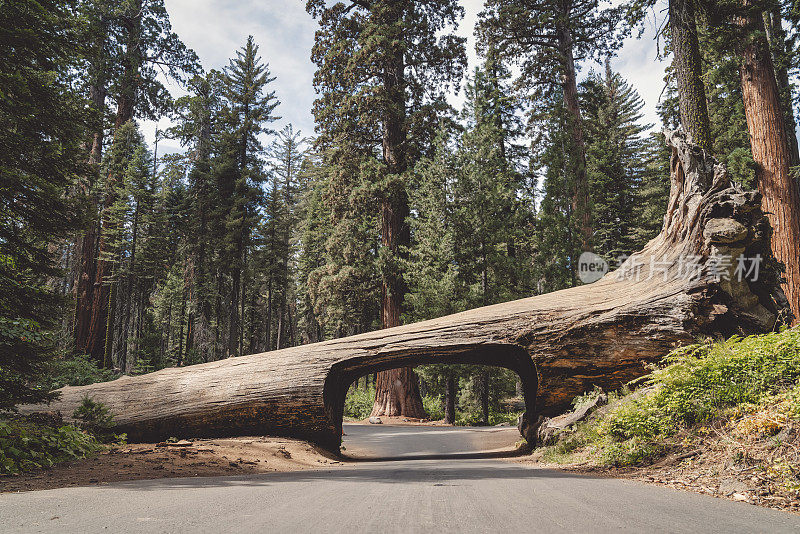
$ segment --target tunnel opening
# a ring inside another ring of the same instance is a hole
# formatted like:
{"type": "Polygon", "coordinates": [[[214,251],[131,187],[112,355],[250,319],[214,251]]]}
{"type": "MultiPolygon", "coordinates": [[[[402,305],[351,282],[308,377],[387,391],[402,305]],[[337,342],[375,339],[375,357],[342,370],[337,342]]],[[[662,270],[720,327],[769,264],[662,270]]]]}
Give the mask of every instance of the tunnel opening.
{"type": "Polygon", "coordinates": [[[323,398],[331,431],[336,438],[331,448],[338,449],[341,445],[345,400],[350,386],[360,378],[375,373],[400,367],[414,367],[431,364],[457,364],[504,368],[514,372],[519,378],[524,405],[524,411],[517,427],[521,436],[533,447],[535,443],[536,400],[538,389],[538,376],[536,367],[527,351],[520,346],[508,344],[480,344],[466,346],[438,347],[433,351],[407,349],[348,359],[333,365],[325,380],[323,398]]]}

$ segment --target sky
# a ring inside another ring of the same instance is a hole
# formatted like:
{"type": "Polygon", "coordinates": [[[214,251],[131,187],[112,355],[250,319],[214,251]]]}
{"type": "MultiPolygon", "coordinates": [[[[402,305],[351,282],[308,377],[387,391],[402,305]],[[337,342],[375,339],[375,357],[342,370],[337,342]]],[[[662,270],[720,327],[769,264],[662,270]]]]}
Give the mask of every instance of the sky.
{"type": "MultiPolygon", "coordinates": [[[[305,0],[165,0],[173,29],[187,45],[197,53],[205,71],[227,67],[229,57],[235,56],[235,51],[244,45],[248,35],[254,35],[262,60],[268,64],[273,76],[277,78],[272,87],[281,103],[275,112],[283,118],[272,126],[278,131],[290,122],[305,135],[314,134],[314,123],[311,111],[315,95],[313,85],[314,65],[310,59],[317,23],[305,12],[305,0]]],[[[641,39],[628,38],[616,58],[612,59],[612,68],[620,73],[639,92],[645,103],[643,113],[645,123],[658,124],[656,109],[662,90],[665,62],[657,60],[657,47],[655,39],[658,12],[648,23],[641,39]]],[[[470,70],[477,62],[473,29],[484,0],[461,0],[466,12],[457,32],[468,39],[467,47],[470,70]]],[[[166,118],[157,123],[150,121],[140,124],[146,139],[152,148],[156,127],[162,129],[170,125],[166,118]]],[[[178,151],[180,147],[175,140],[162,140],[159,145],[159,153],[178,151]]],[[[452,94],[450,103],[458,108],[463,102],[463,94],[452,94]]],[[[179,86],[172,84],[169,87],[175,97],[184,93],[179,86]]],[[[579,76],[585,75],[593,65],[585,64],[579,76]]]]}

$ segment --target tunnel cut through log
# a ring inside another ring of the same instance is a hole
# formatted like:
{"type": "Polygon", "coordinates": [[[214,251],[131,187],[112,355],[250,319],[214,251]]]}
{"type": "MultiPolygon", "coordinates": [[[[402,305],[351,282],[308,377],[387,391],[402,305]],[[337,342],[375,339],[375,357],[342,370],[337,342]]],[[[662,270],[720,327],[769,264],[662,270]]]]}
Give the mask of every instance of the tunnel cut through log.
{"type": "Polygon", "coordinates": [[[325,381],[323,396],[326,411],[330,420],[335,423],[335,431],[341,434],[345,397],[350,386],[359,378],[365,375],[400,367],[412,367],[429,364],[467,364],[500,367],[508,369],[516,373],[520,378],[526,409],[518,425],[521,435],[532,444],[534,439],[533,426],[530,422],[535,422],[538,376],[536,367],[527,351],[518,345],[486,343],[481,345],[445,346],[429,352],[419,352],[411,351],[384,355],[379,358],[355,358],[333,365],[325,381]]]}
{"type": "Polygon", "coordinates": [[[730,183],[725,169],[679,131],[665,133],[672,152],[670,196],[662,232],[619,268],[596,283],[473,310],[431,320],[313,344],[123,378],[111,382],[60,389],[61,398],[50,406],[22,406],[21,411],[58,410],[68,418],[86,395],[106,404],[115,416],[119,432],[127,432],[131,441],[158,440],[166,438],[267,434],[297,437],[338,452],[341,441],[341,409],[346,388],[358,373],[425,362],[478,363],[513,368],[526,380],[528,416],[554,414],[567,407],[574,397],[598,385],[608,391],[648,372],[647,364],[659,360],[676,346],[694,342],[698,336],[724,336],[765,332],[774,328],[789,307],[779,285],[780,271],[770,252],[771,229],[760,207],[760,195],[730,183]],[[738,257],[762,258],[757,279],[738,277],[735,271],[738,257]],[[691,259],[693,276],[686,276],[687,259],[691,259]],[[719,264],[719,256],[732,258],[732,264],[719,264]]]}

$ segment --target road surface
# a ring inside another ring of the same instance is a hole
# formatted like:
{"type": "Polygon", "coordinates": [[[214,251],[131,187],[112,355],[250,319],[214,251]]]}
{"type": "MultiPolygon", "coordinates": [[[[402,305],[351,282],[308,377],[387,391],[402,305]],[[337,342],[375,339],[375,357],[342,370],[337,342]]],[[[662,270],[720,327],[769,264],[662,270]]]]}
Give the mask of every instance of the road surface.
{"type": "Polygon", "coordinates": [[[480,451],[512,444],[518,437],[515,429],[463,429],[346,425],[346,452],[365,458],[353,465],[326,470],[237,477],[170,479],[0,495],[0,532],[137,532],[335,533],[494,532],[554,533],[559,532],[721,532],[800,533],[800,516],[687,492],[624,480],[606,479],[528,467],[480,455],[480,451]]]}

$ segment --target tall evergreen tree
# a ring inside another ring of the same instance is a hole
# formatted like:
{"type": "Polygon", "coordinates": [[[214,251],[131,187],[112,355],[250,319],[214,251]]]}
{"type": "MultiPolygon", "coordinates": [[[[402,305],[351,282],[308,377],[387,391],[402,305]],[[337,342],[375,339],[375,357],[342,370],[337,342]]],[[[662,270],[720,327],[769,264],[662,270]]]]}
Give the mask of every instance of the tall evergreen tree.
{"type": "Polygon", "coordinates": [[[246,263],[246,255],[252,230],[258,217],[257,209],[261,199],[261,184],[267,179],[260,156],[265,151],[258,136],[275,133],[267,126],[278,119],[273,113],[279,102],[269,87],[275,78],[271,77],[268,65],[263,64],[258,54],[258,47],[250,35],[245,45],[230,62],[221,79],[221,93],[225,103],[222,109],[220,143],[220,157],[216,171],[221,197],[221,208],[225,210],[225,228],[230,284],[227,306],[229,310],[226,355],[240,355],[243,336],[241,329],[241,311],[244,294],[241,279],[246,263]]]}
{"type": "Polygon", "coordinates": [[[607,59],[604,74],[591,73],[581,85],[582,98],[589,141],[587,145],[588,167],[591,193],[595,247],[596,252],[609,260],[630,254],[635,251],[635,232],[639,224],[635,213],[636,191],[644,173],[642,135],[650,126],[641,123],[643,102],[640,96],[619,74],[613,72],[607,59]]]}
{"type": "Polygon", "coordinates": [[[786,119],[781,106],[781,94],[765,32],[762,6],[750,0],[743,0],[741,13],[735,16],[741,32],[735,35],[741,57],[741,80],[744,108],[747,121],[753,158],[756,164],[756,180],[763,199],[764,209],[773,228],[774,234],[771,243],[773,255],[786,266],[786,282],[784,289],[795,318],[793,324],[800,322],[800,189],[790,173],[792,158],[786,128],[786,119]]]}
{"type": "Polygon", "coordinates": [[[53,240],[65,236],[78,222],[76,206],[64,196],[82,170],[81,143],[87,134],[83,120],[88,106],[73,92],[76,53],[71,24],[74,20],[73,3],[54,0],[3,2],[0,13],[0,127],[4,139],[0,146],[0,411],[12,409],[15,404],[41,402],[52,396],[37,384],[53,348],[52,335],[59,309],[56,293],[47,280],[58,275],[52,246],[53,240]]]}
{"type": "Polygon", "coordinates": [[[578,96],[577,75],[578,61],[583,58],[608,56],[621,45],[621,40],[616,31],[619,14],[617,9],[601,9],[599,0],[551,0],[540,2],[521,0],[488,0],[477,30],[483,42],[496,49],[503,57],[517,62],[521,70],[517,85],[529,91],[531,100],[540,101],[555,87],[561,90],[567,122],[571,134],[568,138],[571,164],[572,212],[578,223],[581,245],[586,250],[591,248],[593,231],[586,163],[585,135],[578,96]]]}
{"type": "Polygon", "coordinates": [[[216,355],[213,330],[216,318],[213,313],[216,272],[221,260],[216,253],[219,249],[220,237],[215,219],[215,207],[219,199],[213,169],[217,148],[219,125],[218,116],[222,105],[219,84],[220,72],[213,70],[206,75],[194,77],[190,84],[190,94],[177,100],[174,113],[175,125],[168,132],[169,136],[179,139],[182,145],[187,147],[190,166],[188,177],[188,191],[192,216],[188,220],[189,227],[187,231],[191,287],[194,298],[194,315],[189,327],[194,333],[194,347],[202,361],[212,361],[216,355]]]}
{"type": "Polygon", "coordinates": [[[574,174],[573,153],[570,149],[571,136],[561,94],[551,93],[548,97],[549,106],[543,106],[544,110],[536,119],[538,125],[532,145],[535,149],[531,159],[532,170],[537,174],[540,198],[536,219],[536,226],[533,234],[534,246],[534,273],[537,293],[545,293],[577,285],[576,266],[581,247],[578,222],[574,216],[572,198],[574,174]]]}
{"type": "MultiPolygon", "coordinates": [[[[322,0],[309,0],[307,10],[321,22],[312,56],[318,68],[314,83],[321,94],[315,105],[314,111],[318,126],[319,146],[332,149],[327,155],[353,158],[352,150],[361,155],[360,161],[372,161],[370,177],[380,214],[380,235],[379,268],[382,276],[381,321],[383,327],[400,325],[405,288],[398,258],[411,237],[405,221],[409,212],[406,183],[408,169],[413,166],[414,140],[426,136],[410,133],[420,125],[430,124],[431,106],[443,101],[443,92],[448,84],[460,76],[464,62],[463,39],[445,32],[457,22],[464,12],[455,1],[406,0],[402,1],[376,0],[329,6],[322,0]],[[382,155],[376,160],[373,155],[378,151],[382,155]]],[[[424,413],[412,369],[399,369],[379,374],[374,414],[404,415],[422,417],[424,413]]],[[[335,167],[344,167],[343,161],[334,159],[327,163],[335,167]]]]}
{"type": "Polygon", "coordinates": [[[293,316],[296,317],[293,286],[291,282],[294,257],[293,242],[298,224],[297,213],[300,191],[300,174],[302,162],[305,156],[304,141],[300,132],[295,132],[291,124],[282,129],[272,146],[271,154],[273,161],[273,180],[276,185],[275,190],[279,195],[277,207],[270,216],[278,222],[277,235],[279,247],[278,264],[278,272],[275,278],[278,300],[278,320],[276,330],[276,348],[280,349],[295,343],[296,337],[293,316]]]}

